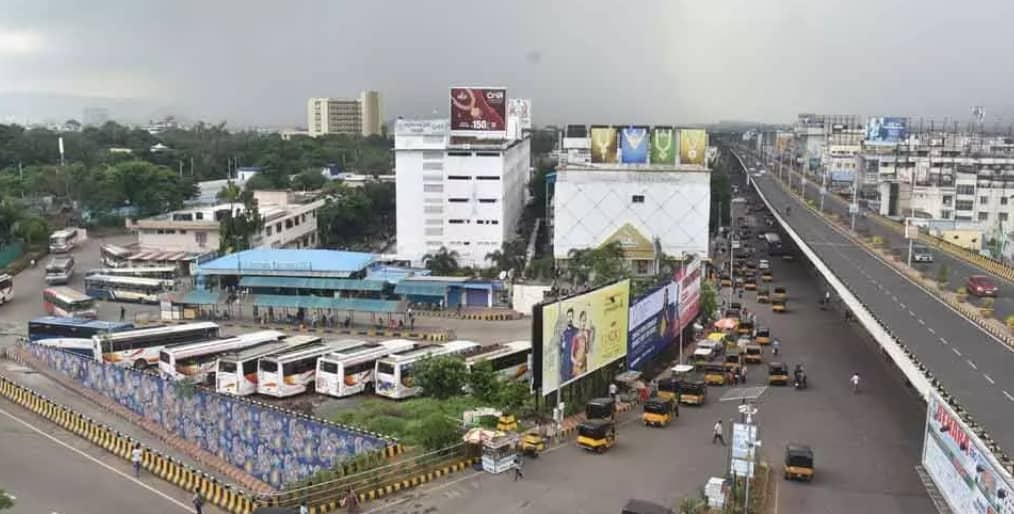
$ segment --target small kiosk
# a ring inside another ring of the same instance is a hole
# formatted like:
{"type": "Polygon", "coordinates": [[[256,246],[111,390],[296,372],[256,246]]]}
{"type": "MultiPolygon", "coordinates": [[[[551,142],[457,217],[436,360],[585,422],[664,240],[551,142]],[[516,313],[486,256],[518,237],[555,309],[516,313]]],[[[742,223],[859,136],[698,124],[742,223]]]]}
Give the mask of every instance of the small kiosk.
{"type": "Polygon", "coordinates": [[[469,431],[463,438],[466,443],[480,445],[482,454],[481,461],[482,469],[492,474],[498,474],[511,469],[515,464],[518,457],[518,437],[516,433],[508,433],[479,428],[475,428],[469,431]]]}

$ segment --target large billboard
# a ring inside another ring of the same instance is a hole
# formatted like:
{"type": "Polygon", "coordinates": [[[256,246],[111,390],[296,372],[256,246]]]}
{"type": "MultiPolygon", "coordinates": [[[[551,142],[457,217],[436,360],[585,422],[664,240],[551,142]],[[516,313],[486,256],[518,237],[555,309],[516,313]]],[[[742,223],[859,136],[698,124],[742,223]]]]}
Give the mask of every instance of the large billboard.
{"type": "Polygon", "coordinates": [[[649,144],[649,131],[647,127],[625,127],[620,132],[620,148],[621,162],[627,164],[644,164],[648,162],[649,144]]]}
{"type": "Polygon", "coordinates": [[[541,346],[540,362],[535,368],[541,371],[540,390],[545,396],[562,386],[623,357],[627,350],[629,293],[630,287],[628,279],[613,284],[557,302],[537,306],[537,330],[541,324],[541,344],[535,347],[537,352],[541,346]]]}
{"type": "Polygon", "coordinates": [[[675,136],[675,130],[671,127],[653,127],[651,135],[651,152],[650,159],[652,164],[676,164],[677,144],[675,136]]]}
{"type": "Polygon", "coordinates": [[[922,460],[922,464],[954,513],[1014,514],[1014,480],[1002,467],[983,444],[947,404],[941,400],[935,391],[931,391],[928,400],[927,419],[922,460]]]}
{"type": "Polygon", "coordinates": [[[777,153],[781,154],[786,153],[790,150],[794,137],[793,133],[789,132],[779,132],[776,134],[775,145],[775,149],[777,153]]]}
{"type": "Polygon", "coordinates": [[[678,315],[677,319],[680,331],[684,330],[698,315],[700,310],[701,278],[701,262],[700,258],[695,258],[688,264],[680,267],[674,274],[674,278],[679,287],[678,307],[677,311],[678,315]]]}
{"type": "Polygon", "coordinates": [[[614,127],[593,126],[590,131],[591,143],[591,163],[617,163],[617,132],[614,127]]]}
{"type": "Polygon", "coordinates": [[[508,100],[508,117],[516,117],[519,124],[520,129],[525,130],[529,130],[532,128],[531,119],[531,99],[526,99],[512,98],[508,100]]]}
{"type": "Polygon", "coordinates": [[[708,140],[707,132],[702,129],[680,129],[679,145],[680,161],[681,164],[695,164],[702,165],[705,163],[708,140]]]}
{"type": "Polygon", "coordinates": [[[907,137],[907,119],[899,117],[872,117],[868,119],[866,127],[866,142],[870,144],[897,144],[903,142],[907,137]]]}
{"type": "Polygon", "coordinates": [[[634,302],[629,309],[629,330],[627,350],[627,365],[629,369],[640,370],[651,358],[665,350],[678,332],[676,327],[678,290],[677,282],[668,282],[634,302]]]}
{"type": "Polygon", "coordinates": [[[452,135],[495,136],[502,137],[506,130],[506,118],[507,98],[506,89],[502,88],[470,87],[451,87],[450,92],[450,111],[452,135]]]}

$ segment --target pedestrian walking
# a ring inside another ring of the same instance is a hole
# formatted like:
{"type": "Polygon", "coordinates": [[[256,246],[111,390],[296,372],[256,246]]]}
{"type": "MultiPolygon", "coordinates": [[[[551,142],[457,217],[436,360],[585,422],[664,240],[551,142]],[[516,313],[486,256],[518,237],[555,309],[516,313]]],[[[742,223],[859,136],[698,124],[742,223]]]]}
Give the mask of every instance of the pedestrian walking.
{"type": "Polygon", "coordinates": [[[780,344],[779,340],[775,339],[772,344],[773,352],[773,356],[778,356],[780,348],[780,344]]]}
{"type": "Polygon", "coordinates": [[[358,495],[353,488],[350,487],[347,492],[344,498],[344,502],[346,507],[349,514],[357,514],[359,510],[359,500],[358,495]]]}
{"type": "Polygon", "coordinates": [[[715,444],[716,441],[720,442],[723,446],[727,445],[724,439],[724,432],[722,422],[719,418],[716,422],[713,428],[713,435],[712,444],[715,444]]]}
{"type": "Polygon", "coordinates": [[[134,470],[136,478],[139,478],[142,462],[143,452],[139,444],[135,444],[134,448],[131,451],[131,460],[134,470]]]}
{"type": "Polygon", "coordinates": [[[307,501],[305,500],[301,502],[299,509],[299,514],[309,514],[309,510],[308,508],[307,501]]]}
{"type": "Polygon", "coordinates": [[[611,382],[609,385],[608,389],[609,395],[614,401],[614,402],[618,402],[618,388],[616,384],[611,382]]]}
{"type": "Polygon", "coordinates": [[[747,380],[747,367],[745,364],[740,368],[741,382],[743,384],[745,384],[747,380]]]}
{"type": "Polygon", "coordinates": [[[859,393],[860,376],[857,372],[855,373],[854,373],[850,379],[850,383],[852,384],[853,392],[855,393],[859,393]]]}
{"type": "Polygon", "coordinates": [[[203,514],[203,506],[205,501],[198,488],[194,488],[194,494],[192,498],[192,503],[195,509],[195,514],[203,514]]]}
{"type": "Polygon", "coordinates": [[[519,455],[515,456],[514,465],[513,467],[514,471],[514,481],[524,478],[522,467],[522,460],[519,455]]]}
{"type": "Polygon", "coordinates": [[[121,306],[120,309],[120,321],[124,321],[125,319],[126,311],[124,306],[121,306]]]}

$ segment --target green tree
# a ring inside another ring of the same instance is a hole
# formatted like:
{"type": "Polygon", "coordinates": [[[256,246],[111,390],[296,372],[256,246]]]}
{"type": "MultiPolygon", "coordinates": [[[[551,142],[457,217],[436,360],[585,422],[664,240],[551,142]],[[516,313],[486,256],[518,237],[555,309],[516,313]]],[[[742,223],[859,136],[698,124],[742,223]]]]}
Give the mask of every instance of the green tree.
{"type": "Polygon", "coordinates": [[[473,366],[468,373],[467,385],[470,392],[474,397],[487,404],[495,404],[499,401],[500,385],[499,379],[491,363],[487,361],[483,361],[473,366]]]}
{"type": "Polygon", "coordinates": [[[456,251],[450,250],[445,247],[441,247],[436,253],[423,255],[423,262],[426,268],[436,275],[449,275],[453,274],[459,270],[458,260],[459,256],[456,251]]]}
{"type": "Polygon", "coordinates": [[[413,372],[415,384],[422,388],[424,394],[439,399],[444,399],[459,395],[468,381],[468,371],[462,358],[448,356],[439,356],[430,358],[424,358],[413,366],[413,372]]]}
{"type": "Polygon", "coordinates": [[[0,510],[4,510],[8,509],[13,508],[15,504],[13,499],[4,490],[0,489],[0,510]]]}
{"type": "Polygon", "coordinates": [[[420,421],[418,428],[418,439],[426,449],[432,451],[442,449],[453,445],[460,442],[460,435],[458,422],[455,419],[436,413],[427,416],[420,421]]]}
{"type": "Polygon", "coordinates": [[[309,168],[292,177],[290,185],[293,189],[302,190],[304,191],[321,189],[328,181],[322,174],[320,169],[309,168]]]}
{"type": "Polygon", "coordinates": [[[498,384],[500,385],[495,403],[498,407],[510,412],[516,412],[530,403],[533,398],[529,386],[526,382],[512,381],[503,381],[498,384]]]}
{"type": "Polygon", "coordinates": [[[230,211],[220,220],[220,243],[219,251],[224,254],[242,251],[250,248],[256,235],[263,229],[264,221],[259,212],[257,202],[250,190],[243,191],[236,197],[236,188],[230,184],[220,193],[220,197],[231,206],[236,203],[241,203],[243,207],[238,214],[236,207],[230,207],[230,211]]]}
{"type": "Polygon", "coordinates": [[[718,308],[717,293],[712,283],[703,279],[701,282],[700,299],[700,309],[702,317],[705,321],[710,320],[718,308]]]}

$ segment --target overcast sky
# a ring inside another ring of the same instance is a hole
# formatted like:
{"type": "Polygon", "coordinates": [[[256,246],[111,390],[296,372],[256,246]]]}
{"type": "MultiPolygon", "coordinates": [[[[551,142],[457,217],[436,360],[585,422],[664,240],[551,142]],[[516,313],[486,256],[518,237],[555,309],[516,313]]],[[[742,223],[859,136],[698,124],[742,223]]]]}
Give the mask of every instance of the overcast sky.
{"type": "MultiPolygon", "coordinates": [[[[38,99],[47,96],[129,98],[149,110],[171,110],[190,118],[226,120],[235,125],[305,125],[305,101],[309,96],[353,96],[365,88],[382,92],[384,118],[447,115],[447,88],[454,84],[508,86],[510,96],[532,98],[534,123],[694,123],[733,119],[789,121],[800,111],[967,118],[971,105],[985,105],[988,120],[1009,123],[1014,117],[1011,87],[1014,76],[1014,0],[695,0],[639,1],[591,0],[235,1],[231,0],[111,1],[0,0],[0,94],[21,99],[15,108],[43,111],[57,104],[38,99]]],[[[0,120],[14,111],[0,102],[0,120]]]]}

